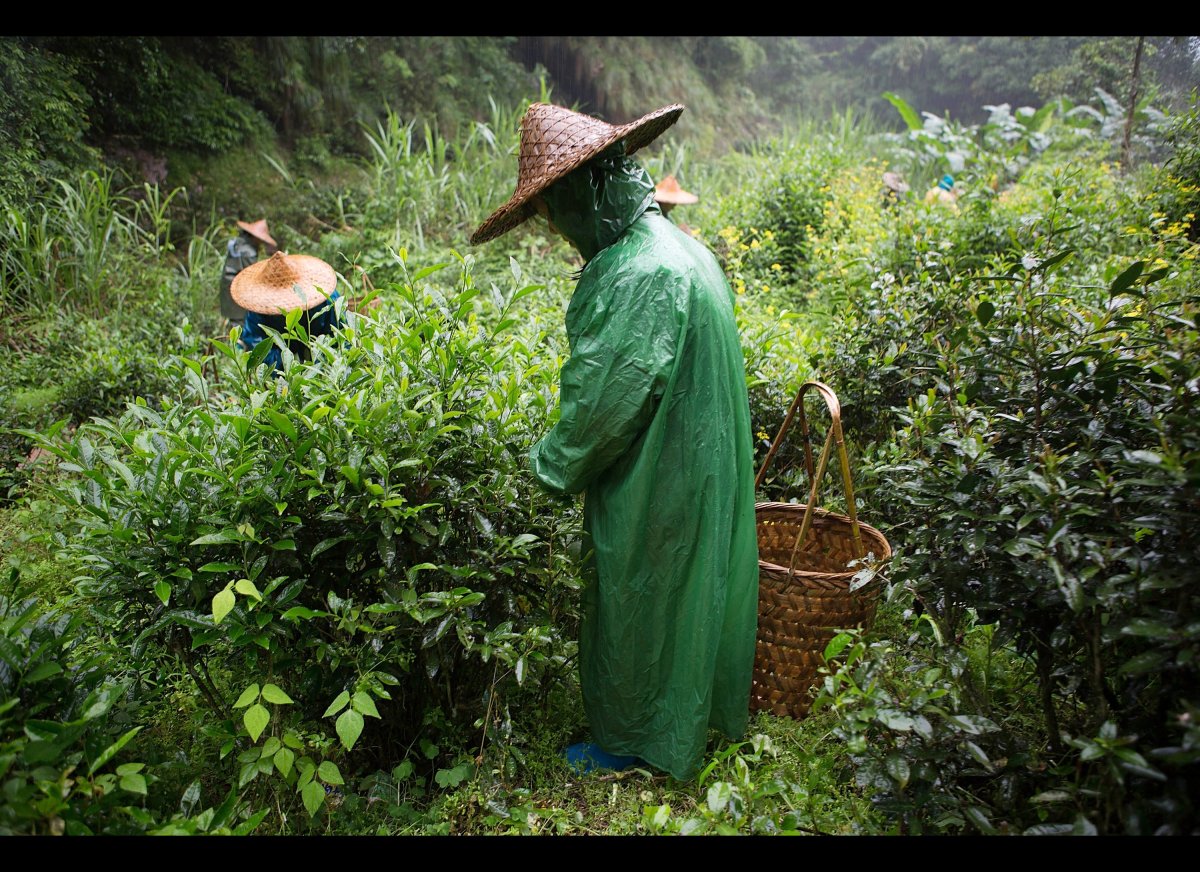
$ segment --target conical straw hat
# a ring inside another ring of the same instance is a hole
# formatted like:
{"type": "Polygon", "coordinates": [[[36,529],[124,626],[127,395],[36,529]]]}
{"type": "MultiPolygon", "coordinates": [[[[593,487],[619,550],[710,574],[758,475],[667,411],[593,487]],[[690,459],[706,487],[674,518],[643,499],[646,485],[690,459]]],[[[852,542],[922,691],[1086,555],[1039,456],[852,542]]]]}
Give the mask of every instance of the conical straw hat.
{"type": "Polygon", "coordinates": [[[306,255],[290,255],[277,252],[269,258],[246,267],[234,278],[230,289],[233,300],[244,309],[261,314],[273,314],[298,308],[307,310],[324,301],[336,288],[337,277],[333,267],[318,258],[306,255]]]}
{"type": "Polygon", "coordinates": [[[256,238],[278,248],[276,241],[270,235],[265,217],[258,221],[251,223],[244,222],[240,220],[236,222],[238,227],[256,238]]]}
{"type": "Polygon", "coordinates": [[[479,244],[498,237],[535,214],[530,199],[591,159],[619,140],[625,139],[625,152],[630,155],[649,143],[676,122],[685,107],[679,103],[666,106],[626,125],[612,125],[599,119],[550,104],[533,103],[522,119],[516,190],[510,199],[483,222],[470,238],[471,244],[479,244]]]}
{"type": "Polygon", "coordinates": [[[660,181],[655,190],[655,200],[660,203],[675,205],[696,204],[699,200],[698,196],[683,189],[673,175],[669,175],[660,181]]]}

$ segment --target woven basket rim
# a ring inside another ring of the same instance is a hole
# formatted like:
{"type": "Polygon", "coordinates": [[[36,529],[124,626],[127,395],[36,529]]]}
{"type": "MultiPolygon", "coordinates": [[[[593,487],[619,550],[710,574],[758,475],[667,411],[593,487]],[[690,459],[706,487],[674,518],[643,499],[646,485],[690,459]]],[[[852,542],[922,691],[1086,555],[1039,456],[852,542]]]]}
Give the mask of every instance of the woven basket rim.
{"type": "MultiPolygon", "coordinates": [[[[876,555],[874,565],[878,567],[889,561],[893,554],[890,543],[881,531],[858,518],[860,532],[865,540],[877,541],[883,548],[883,553],[876,555]]],[[[840,572],[818,571],[795,569],[790,575],[800,578],[850,579],[861,570],[849,569],[840,572]]],[[[755,504],[756,520],[760,510],[786,510],[790,513],[802,516],[807,504],[774,502],[760,502],[755,504]]],[[[813,510],[814,523],[833,521],[839,525],[850,526],[852,522],[849,516],[818,507],[813,510]]],[[[759,569],[785,574],[789,574],[789,568],[759,558],[759,569]]],[[[880,580],[878,575],[863,587],[875,584],[880,580]]],[[[864,541],[867,553],[873,553],[868,543],[864,541]]]]}

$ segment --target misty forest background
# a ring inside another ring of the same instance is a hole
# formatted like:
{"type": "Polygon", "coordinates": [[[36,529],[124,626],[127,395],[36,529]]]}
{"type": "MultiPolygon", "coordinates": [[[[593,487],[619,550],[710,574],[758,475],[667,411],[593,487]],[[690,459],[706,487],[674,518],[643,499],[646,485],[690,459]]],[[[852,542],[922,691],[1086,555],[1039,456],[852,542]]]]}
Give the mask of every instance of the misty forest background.
{"type": "MultiPolygon", "coordinates": [[[[535,95],[543,78],[558,102],[617,122],[677,100],[689,107],[673,134],[705,150],[744,149],[795,122],[845,111],[897,129],[900,120],[882,95],[892,91],[917,109],[971,124],[986,119],[985,105],[1040,106],[1056,98],[1093,104],[1099,87],[1123,104],[1129,99],[1138,38],[1032,37],[220,37],[5,37],[0,67],[0,147],[4,153],[0,184],[15,200],[63,169],[101,160],[129,165],[133,179],[189,188],[196,213],[214,209],[219,217],[255,210],[276,214],[287,205],[271,201],[273,175],[258,160],[259,150],[296,159],[305,169],[334,171],[338,158],[368,155],[360,124],[371,128],[390,108],[402,118],[432,122],[451,141],[462,126],[486,119],[489,97],[503,106],[535,95]]],[[[1137,95],[1163,111],[1184,106],[1196,79],[1196,47],[1185,37],[1147,38],[1137,95]]]]}

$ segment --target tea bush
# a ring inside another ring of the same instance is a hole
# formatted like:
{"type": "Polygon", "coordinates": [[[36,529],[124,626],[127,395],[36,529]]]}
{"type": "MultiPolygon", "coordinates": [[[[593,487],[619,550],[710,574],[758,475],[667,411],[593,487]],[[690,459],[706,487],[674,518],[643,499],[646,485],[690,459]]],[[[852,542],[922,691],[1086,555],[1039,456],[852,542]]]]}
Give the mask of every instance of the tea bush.
{"type": "Polygon", "coordinates": [[[769,230],[778,253],[770,262],[780,264],[785,277],[792,276],[809,257],[810,238],[822,227],[825,207],[830,198],[830,182],[836,171],[844,165],[845,155],[825,146],[773,141],[764,145],[750,156],[762,173],[735,196],[725,198],[721,208],[734,220],[725,220],[719,226],[731,225],[769,230]]]}
{"type": "MultiPolygon", "coordinates": [[[[838,386],[847,386],[845,407],[853,438],[875,443],[866,471],[873,511],[888,519],[899,550],[893,580],[910,590],[945,640],[959,640],[973,617],[997,624],[997,643],[1009,642],[1035,665],[1044,738],[1066,786],[1022,773],[1017,795],[1050,791],[1074,803],[1073,815],[1039,822],[1011,800],[994,805],[1011,825],[1119,832],[1184,832],[1195,825],[1194,760],[1183,748],[1194,699],[1197,601],[1186,578],[1198,557],[1195,527],[1196,435],[1189,422],[1198,376],[1194,246],[1157,244],[1099,221],[1103,191],[1071,172],[1027,174],[1027,184],[1051,182],[1036,213],[1012,230],[1010,249],[976,270],[953,265],[957,226],[911,270],[879,275],[869,292],[854,288],[846,294],[847,327],[815,358],[838,386]],[[949,265],[950,282],[936,266],[949,265]]],[[[944,762],[938,778],[954,780],[955,764],[944,762]]],[[[987,832],[993,825],[968,814],[969,822],[987,832]]]]}
{"type": "Polygon", "coordinates": [[[69,598],[55,608],[20,590],[20,573],[14,567],[8,575],[8,593],[0,596],[0,796],[0,833],[70,834],[96,832],[119,833],[140,831],[128,812],[142,801],[154,779],[144,773],[145,763],[129,762],[111,765],[142,728],[129,726],[137,707],[130,705],[131,679],[110,667],[108,650],[87,645],[82,630],[86,617],[69,598]]]}
{"type": "Polygon", "coordinates": [[[1173,120],[1167,132],[1167,138],[1174,148],[1173,154],[1160,171],[1161,177],[1152,200],[1157,208],[1158,225],[1167,236],[1184,234],[1193,242],[1200,241],[1200,231],[1195,217],[1200,213],[1200,150],[1200,95],[1193,91],[1191,108],[1173,120]]]}
{"type": "Polygon", "coordinates": [[[836,667],[827,668],[813,704],[817,710],[828,707],[839,717],[833,735],[844,743],[855,770],[855,783],[870,790],[875,807],[897,821],[897,833],[914,834],[962,831],[969,821],[979,830],[993,835],[1000,830],[991,823],[978,781],[984,779],[995,793],[1011,778],[1004,770],[1020,771],[1031,761],[1026,749],[1004,747],[1013,741],[991,718],[965,712],[962,685],[966,657],[961,651],[942,649],[934,660],[922,662],[919,657],[898,658],[895,644],[884,639],[867,643],[855,633],[843,633],[831,640],[825,651],[825,659],[842,658],[836,667]]]}
{"type": "MultiPolygon", "coordinates": [[[[466,737],[508,684],[533,681],[568,652],[573,638],[575,577],[568,550],[577,546],[577,515],[539,490],[525,470],[527,450],[553,406],[556,367],[536,329],[518,333],[507,310],[540,286],[525,286],[496,301],[481,297],[465,260],[440,291],[426,281],[443,263],[384,290],[394,301],[390,323],[354,316],[346,331],[312,340],[314,363],[303,364],[284,351],[284,370],[276,376],[259,366],[269,342],[249,354],[215,339],[216,355],[178,357],[168,362],[175,390],[159,410],[139,400],[118,419],[83,424],[70,443],[42,440],[72,475],[56,494],[83,511],[58,540],[64,556],[85,568],[77,586],[133,661],[148,655],[181,659],[212,711],[205,731],[240,763],[239,790],[262,776],[288,783],[313,814],[325,799],[317,785],[340,785],[342,765],[398,764],[418,743],[466,737]]],[[[294,323],[287,337],[304,340],[303,328],[294,323]]]]}

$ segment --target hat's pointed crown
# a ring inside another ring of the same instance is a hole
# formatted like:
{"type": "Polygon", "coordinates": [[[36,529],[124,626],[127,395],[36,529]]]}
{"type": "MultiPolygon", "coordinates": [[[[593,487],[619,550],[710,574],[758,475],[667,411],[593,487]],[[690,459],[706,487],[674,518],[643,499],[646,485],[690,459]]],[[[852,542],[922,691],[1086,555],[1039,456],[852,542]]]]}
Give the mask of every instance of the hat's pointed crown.
{"type": "Polygon", "coordinates": [[[298,272],[292,265],[284,254],[276,251],[267,261],[258,276],[259,284],[274,288],[290,288],[299,282],[300,276],[298,272]]]}

